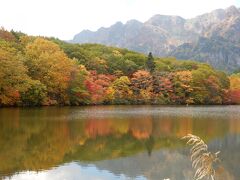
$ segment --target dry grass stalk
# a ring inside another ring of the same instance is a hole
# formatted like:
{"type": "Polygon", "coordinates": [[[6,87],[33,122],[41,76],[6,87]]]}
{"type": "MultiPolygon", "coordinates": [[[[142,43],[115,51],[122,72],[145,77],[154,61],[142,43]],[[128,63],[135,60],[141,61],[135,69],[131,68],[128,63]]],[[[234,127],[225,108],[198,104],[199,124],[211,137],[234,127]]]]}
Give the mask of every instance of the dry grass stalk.
{"type": "Polygon", "coordinates": [[[194,177],[197,180],[199,180],[205,177],[210,178],[213,180],[214,180],[215,172],[214,168],[213,167],[213,163],[219,160],[217,156],[220,152],[221,151],[215,152],[217,153],[212,153],[208,151],[208,147],[202,139],[197,136],[190,134],[189,134],[185,136],[181,139],[187,140],[187,143],[185,144],[192,146],[190,152],[191,155],[192,167],[197,170],[196,171],[194,177]]]}

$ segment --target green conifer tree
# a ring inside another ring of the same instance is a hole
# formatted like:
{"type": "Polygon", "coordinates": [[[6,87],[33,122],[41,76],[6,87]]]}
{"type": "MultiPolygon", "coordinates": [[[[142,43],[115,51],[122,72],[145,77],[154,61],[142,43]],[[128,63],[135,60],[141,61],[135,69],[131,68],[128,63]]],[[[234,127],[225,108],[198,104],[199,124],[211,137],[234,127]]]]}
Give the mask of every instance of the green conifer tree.
{"type": "Polygon", "coordinates": [[[147,70],[148,70],[152,73],[153,72],[155,68],[155,64],[154,59],[151,52],[150,52],[148,56],[148,58],[146,62],[146,64],[147,70]]]}

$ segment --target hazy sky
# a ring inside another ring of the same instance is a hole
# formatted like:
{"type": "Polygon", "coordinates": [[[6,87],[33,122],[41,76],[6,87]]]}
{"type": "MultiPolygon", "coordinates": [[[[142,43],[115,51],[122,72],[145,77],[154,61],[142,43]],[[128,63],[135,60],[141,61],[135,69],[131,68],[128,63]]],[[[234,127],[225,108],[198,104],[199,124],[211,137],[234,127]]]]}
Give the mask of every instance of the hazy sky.
{"type": "Polygon", "coordinates": [[[77,33],[78,33],[84,29],[96,30],[102,26],[107,27],[113,24],[117,21],[122,21],[124,24],[127,20],[136,19],[141,21],[145,21],[155,14],[174,15],[179,15],[185,18],[190,18],[213,10],[219,8],[225,8],[231,5],[234,5],[240,8],[240,0],[0,0],[0,26],[2,26],[9,30],[12,29],[26,33],[30,35],[40,35],[57,37],[64,40],[71,39],[77,33]]]}

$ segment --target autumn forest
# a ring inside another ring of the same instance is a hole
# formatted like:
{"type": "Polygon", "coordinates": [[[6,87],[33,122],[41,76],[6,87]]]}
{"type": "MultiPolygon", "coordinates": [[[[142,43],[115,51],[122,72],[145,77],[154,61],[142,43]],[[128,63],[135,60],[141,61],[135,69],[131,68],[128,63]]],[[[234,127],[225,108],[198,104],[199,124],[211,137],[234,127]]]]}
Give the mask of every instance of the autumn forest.
{"type": "Polygon", "coordinates": [[[30,36],[20,32],[13,31],[9,32],[2,28],[0,32],[0,106],[38,106],[61,105],[87,105],[110,104],[172,104],[176,105],[207,104],[240,104],[240,73],[228,74],[224,72],[214,69],[208,64],[187,60],[177,60],[172,57],[160,58],[151,53],[147,55],[123,49],[96,44],[73,44],[53,38],[38,37],[30,36]]]}

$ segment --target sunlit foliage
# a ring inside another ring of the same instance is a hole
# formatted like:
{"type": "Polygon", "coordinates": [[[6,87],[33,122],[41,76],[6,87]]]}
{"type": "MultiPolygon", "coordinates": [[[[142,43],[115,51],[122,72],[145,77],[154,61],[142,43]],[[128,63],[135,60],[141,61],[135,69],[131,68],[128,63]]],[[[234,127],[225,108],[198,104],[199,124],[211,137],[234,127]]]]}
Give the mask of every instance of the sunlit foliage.
{"type": "Polygon", "coordinates": [[[96,44],[71,44],[57,39],[29,36],[22,33],[13,31],[9,32],[2,28],[0,31],[0,58],[1,62],[0,81],[0,106],[13,105],[33,106],[42,105],[74,105],[97,104],[225,104],[234,104],[239,103],[239,75],[232,75],[229,79],[224,72],[217,71],[207,64],[191,61],[177,60],[173,58],[160,58],[154,57],[151,53],[147,56],[142,54],[123,49],[96,44]]]}

